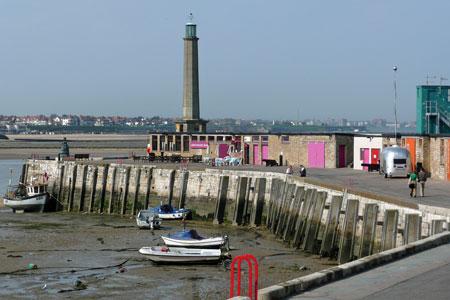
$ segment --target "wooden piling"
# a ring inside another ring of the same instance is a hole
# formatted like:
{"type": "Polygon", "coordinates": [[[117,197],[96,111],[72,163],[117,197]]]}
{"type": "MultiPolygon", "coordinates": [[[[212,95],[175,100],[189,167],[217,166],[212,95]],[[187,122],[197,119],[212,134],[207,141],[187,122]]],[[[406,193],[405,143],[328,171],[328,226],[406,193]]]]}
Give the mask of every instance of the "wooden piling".
{"type": "Polygon", "coordinates": [[[339,221],[341,208],[342,207],[343,197],[341,196],[333,196],[331,200],[330,206],[328,212],[325,229],[321,246],[320,253],[321,256],[325,256],[327,257],[332,256],[337,244],[337,237],[339,221]]]}
{"type": "Polygon", "coordinates": [[[282,214],[283,208],[284,208],[284,204],[288,190],[289,184],[288,179],[281,184],[281,188],[278,200],[276,210],[271,229],[272,232],[275,233],[277,232],[282,214]]]}
{"type": "Polygon", "coordinates": [[[88,212],[90,213],[93,212],[94,203],[95,201],[96,189],[98,173],[98,167],[94,167],[93,174],[91,182],[90,192],[90,196],[88,212]]]}
{"type": "Polygon", "coordinates": [[[76,187],[77,171],[78,165],[75,164],[73,167],[72,174],[72,178],[70,186],[69,198],[67,211],[69,212],[73,210],[74,196],[76,187]]]}
{"type": "Polygon", "coordinates": [[[269,211],[269,216],[267,224],[267,228],[272,228],[276,214],[279,200],[280,198],[280,194],[282,181],[279,179],[272,179],[272,183],[271,192],[270,199],[271,197],[269,211]]]}
{"type": "Polygon", "coordinates": [[[339,248],[338,261],[339,265],[353,260],[354,256],[353,255],[356,237],[356,228],[358,219],[359,201],[357,200],[347,200],[346,212],[344,221],[343,230],[343,234],[342,234],[339,248]]]}
{"type": "Polygon", "coordinates": [[[213,222],[214,225],[217,225],[223,222],[226,203],[229,180],[229,176],[221,176],[219,186],[217,198],[215,214],[213,222]]]}
{"type": "Polygon", "coordinates": [[[382,234],[381,247],[382,251],[388,250],[396,247],[397,234],[398,222],[398,210],[386,210],[385,212],[383,224],[382,234]]]}
{"type": "Polygon", "coordinates": [[[251,176],[248,180],[246,192],[245,196],[245,200],[243,216],[243,224],[248,224],[250,218],[249,218],[251,207],[250,201],[250,197],[252,189],[251,185],[252,183],[252,179],[251,176]]]}
{"type": "Polygon", "coordinates": [[[273,178],[271,180],[271,186],[270,191],[268,204],[268,208],[267,212],[268,214],[266,220],[266,227],[268,228],[270,226],[272,209],[274,200],[275,190],[275,182],[279,179],[273,178]]]}
{"type": "Polygon", "coordinates": [[[288,184],[287,190],[282,200],[284,202],[283,203],[276,231],[276,235],[281,238],[284,232],[286,223],[287,221],[289,209],[291,208],[292,198],[295,188],[295,184],[289,183],[291,184],[288,184]]]}
{"type": "Polygon", "coordinates": [[[240,177],[237,182],[237,185],[235,197],[235,207],[233,217],[232,225],[236,226],[242,224],[242,220],[245,202],[245,198],[247,187],[248,177],[240,177]]]}
{"type": "Polygon", "coordinates": [[[60,167],[59,182],[57,199],[56,204],[56,211],[59,211],[63,209],[63,194],[64,180],[65,170],[65,166],[63,163],[60,167]]]}
{"type": "Polygon", "coordinates": [[[318,191],[314,189],[307,189],[304,198],[299,215],[297,219],[296,225],[295,232],[292,245],[296,248],[300,248],[301,242],[302,244],[303,235],[306,225],[305,227],[307,216],[309,213],[310,208],[311,204],[311,199],[316,196],[315,195],[318,191]]]}
{"type": "Polygon", "coordinates": [[[404,244],[404,245],[417,241],[421,239],[421,235],[422,217],[418,214],[406,214],[405,217],[405,229],[403,234],[404,244]]]}
{"type": "Polygon", "coordinates": [[[135,215],[136,215],[137,206],[138,202],[139,193],[140,185],[141,169],[137,167],[135,177],[134,197],[132,208],[132,214],[135,215]]]}
{"type": "Polygon", "coordinates": [[[86,179],[88,170],[88,166],[87,165],[83,165],[82,169],[81,186],[80,198],[79,207],[78,211],[81,212],[84,210],[84,206],[86,189],[86,179]]]}
{"type": "Polygon", "coordinates": [[[152,178],[153,172],[153,168],[150,168],[148,171],[147,184],[146,188],[145,201],[144,209],[148,209],[150,196],[151,188],[152,178]]]}
{"type": "Polygon", "coordinates": [[[319,253],[320,248],[316,246],[316,240],[320,227],[321,220],[327,196],[327,192],[322,191],[317,193],[317,196],[315,200],[312,204],[309,219],[307,222],[307,226],[306,228],[304,241],[302,249],[310,251],[314,253],[319,253]]]}
{"type": "Polygon", "coordinates": [[[174,189],[175,175],[175,170],[171,170],[170,172],[169,179],[169,190],[168,201],[170,205],[172,205],[173,193],[174,189]]]}
{"type": "Polygon", "coordinates": [[[252,211],[250,225],[253,226],[257,226],[261,225],[262,216],[265,194],[266,182],[266,178],[257,178],[256,181],[255,186],[255,190],[253,206],[254,209],[252,211]]]}
{"type": "Polygon", "coordinates": [[[103,213],[104,206],[106,193],[107,183],[108,173],[109,169],[109,165],[105,165],[103,168],[102,179],[102,184],[100,198],[100,202],[98,211],[100,214],[103,213]]]}
{"type": "Polygon", "coordinates": [[[113,208],[114,208],[113,204],[114,200],[114,194],[116,187],[116,181],[117,171],[117,167],[113,167],[112,171],[111,186],[109,201],[108,206],[108,214],[114,213],[113,212],[113,208]]]}
{"type": "Polygon", "coordinates": [[[186,199],[186,193],[188,184],[189,176],[189,171],[185,170],[182,172],[182,176],[180,192],[179,203],[178,208],[180,209],[184,208],[186,199]]]}
{"type": "Polygon", "coordinates": [[[129,187],[129,181],[131,168],[130,167],[126,167],[125,172],[125,179],[122,197],[121,202],[121,215],[125,215],[126,213],[127,203],[127,199],[129,187]]]}
{"type": "Polygon", "coordinates": [[[378,213],[378,204],[366,204],[364,208],[364,212],[362,230],[360,242],[359,257],[360,258],[370,255],[374,253],[374,249],[376,230],[377,221],[378,213]]]}
{"type": "Polygon", "coordinates": [[[285,242],[289,242],[292,235],[292,231],[300,209],[302,195],[304,191],[304,187],[296,185],[292,199],[291,208],[290,206],[288,217],[283,235],[283,239],[285,242]]]}

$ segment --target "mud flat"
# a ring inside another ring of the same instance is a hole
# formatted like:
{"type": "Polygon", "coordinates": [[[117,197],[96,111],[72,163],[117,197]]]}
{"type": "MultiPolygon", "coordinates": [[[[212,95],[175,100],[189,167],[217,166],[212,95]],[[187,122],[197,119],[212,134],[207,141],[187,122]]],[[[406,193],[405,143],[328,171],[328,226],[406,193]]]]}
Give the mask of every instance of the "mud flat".
{"type": "MultiPolygon", "coordinates": [[[[110,215],[96,215],[61,213],[27,214],[15,214],[3,208],[0,212],[0,280],[0,299],[132,299],[136,298],[151,299],[226,299],[229,295],[230,276],[229,261],[218,265],[190,266],[156,265],[137,252],[140,247],[161,243],[160,235],[182,230],[181,221],[164,221],[161,230],[150,231],[137,229],[133,218],[110,215]],[[38,269],[29,269],[29,264],[35,264],[38,269]],[[120,272],[121,267],[125,268],[125,272],[120,272]]],[[[229,235],[231,248],[230,254],[234,257],[244,254],[253,254],[259,260],[259,289],[329,267],[329,261],[286,247],[265,229],[236,228],[229,225],[213,226],[209,223],[188,221],[187,228],[196,228],[202,236],[229,235]]]]}

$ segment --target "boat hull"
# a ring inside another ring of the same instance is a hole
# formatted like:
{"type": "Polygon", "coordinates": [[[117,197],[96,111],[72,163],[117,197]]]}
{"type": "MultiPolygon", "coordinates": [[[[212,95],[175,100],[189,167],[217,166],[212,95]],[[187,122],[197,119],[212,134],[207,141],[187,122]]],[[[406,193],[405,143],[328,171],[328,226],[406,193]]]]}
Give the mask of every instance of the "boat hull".
{"type": "Polygon", "coordinates": [[[141,254],[145,255],[152,261],[156,263],[183,264],[193,264],[214,263],[218,262],[221,258],[221,251],[217,249],[200,249],[178,248],[174,247],[170,248],[166,252],[162,251],[163,247],[144,247],[139,250],[141,254]]]}
{"type": "Polygon", "coordinates": [[[192,239],[186,240],[188,239],[177,239],[165,236],[160,237],[163,239],[164,243],[168,246],[184,247],[193,248],[218,248],[225,245],[225,239],[222,237],[211,238],[207,238],[200,240],[192,239]]]}
{"type": "Polygon", "coordinates": [[[163,213],[159,212],[158,214],[160,219],[181,219],[183,218],[183,214],[185,214],[185,212],[169,213],[163,213]]]}
{"type": "Polygon", "coordinates": [[[12,198],[4,197],[4,205],[10,208],[15,212],[17,210],[23,211],[30,212],[34,211],[43,212],[46,203],[49,197],[47,193],[43,193],[28,197],[20,198],[12,198]]]}

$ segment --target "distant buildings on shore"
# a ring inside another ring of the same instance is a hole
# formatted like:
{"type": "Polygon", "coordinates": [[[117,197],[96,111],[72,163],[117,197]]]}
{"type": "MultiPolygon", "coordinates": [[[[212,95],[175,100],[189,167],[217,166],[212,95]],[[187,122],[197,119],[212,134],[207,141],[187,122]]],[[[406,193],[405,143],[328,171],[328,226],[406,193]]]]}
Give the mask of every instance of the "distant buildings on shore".
{"type": "MultiPolygon", "coordinates": [[[[113,128],[146,129],[154,131],[156,130],[161,132],[172,131],[179,118],[163,118],[158,116],[150,117],[93,116],[77,115],[59,115],[53,114],[49,116],[42,115],[32,116],[10,116],[0,115],[0,133],[39,133],[65,131],[71,129],[76,128],[77,132],[109,131],[113,128]]],[[[208,132],[286,132],[298,132],[313,131],[317,130],[329,132],[388,132],[393,131],[394,123],[381,119],[376,119],[368,121],[353,121],[345,119],[327,119],[323,121],[315,119],[305,120],[261,120],[263,119],[250,120],[227,118],[221,119],[213,119],[209,120],[208,132]]],[[[403,122],[399,124],[399,131],[411,132],[415,132],[415,122],[403,122]]]]}

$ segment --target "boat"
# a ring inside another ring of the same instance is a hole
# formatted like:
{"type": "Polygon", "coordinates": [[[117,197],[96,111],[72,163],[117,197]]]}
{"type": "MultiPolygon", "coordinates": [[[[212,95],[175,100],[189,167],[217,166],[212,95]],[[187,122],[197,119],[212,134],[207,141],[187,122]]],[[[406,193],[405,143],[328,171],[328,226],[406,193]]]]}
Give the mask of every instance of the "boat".
{"type": "Polygon", "coordinates": [[[141,229],[155,229],[160,228],[162,221],[158,216],[158,215],[155,211],[149,210],[140,210],[136,218],[137,226],[141,229]]]}
{"type": "Polygon", "coordinates": [[[19,185],[8,185],[6,193],[4,197],[4,205],[12,209],[15,214],[16,211],[33,212],[31,211],[43,212],[46,204],[49,198],[49,195],[47,191],[48,183],[44,180],[39,181],[37,177],[32,177],[30,184],[19,183],[19,185]]]}
{"type": "Polygon", "coordinates": [[[151,208],[149,209],[158,213],[159,218],[164,219],[180,219],[186,216],[191,211],[188,209],[175,209],[169,204],[165,204],[157,207],[151,208]]]}
{"type": "Polygon", "coordinates": [[[183,231],[161,236],[166,246],[188,247],[205,248],[219,248],[228,245],[228,236],[212,237],[203,237],[199,235],[195,229],[191,229],[183,231]]]}
{"type": "Polygon", "coordinates": [[[189,264],[210,263],[214,263],[219,261],[222,257],[222,253],[220,249],[198,249],[178,247],[156,246],[149,247],[142,247],[138,252],[147,256],[152,261],[158,263],[168,263],[189,264]]]}

